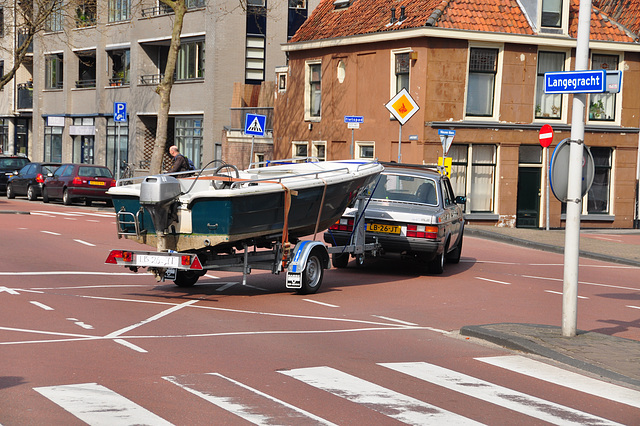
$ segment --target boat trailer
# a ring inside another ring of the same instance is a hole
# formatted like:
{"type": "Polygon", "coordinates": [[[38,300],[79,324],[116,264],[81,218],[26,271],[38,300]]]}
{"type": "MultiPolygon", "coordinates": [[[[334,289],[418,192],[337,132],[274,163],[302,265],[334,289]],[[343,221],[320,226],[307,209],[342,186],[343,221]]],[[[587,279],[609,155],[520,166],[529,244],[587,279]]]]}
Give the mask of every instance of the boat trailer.
{"type": "MultiPolygon", "coordinates": [[[[359,264],[363,262],[366,255],[377,256],[380,251],[379,242],[365,243],[365,226],[364,213],[369,196],[362,194],[357,198],[357,214],[349,245],[328,247],[322,241],[312,240],[298,240],[291,249],[291,243],[281,241],[281,235],[273,237],[270,247],[257,247],[252,240],[241,241],[236,244],[237,250],[233,248],[223,253],[216,251],[215,247],[205,247],[194,252],[158,251],[112,250],[104,263],[126,267],[135,272],[144,267],[156,276],[157,281],[173,280],[178,287],[190,287],[209,271],[238,271],[243,273],[242,285],[246,285],[248,276],[252,270],[270,270],[274,275],[286,270],[286,288],[294,290],[300,294],[311,294],[317,292],[321,285],[325,269],[331,268],[330,254],[345,256],[350,255],[354,256],[359,264]]],[[[117,223],[122,219],[118,216],[117,223]]]]}

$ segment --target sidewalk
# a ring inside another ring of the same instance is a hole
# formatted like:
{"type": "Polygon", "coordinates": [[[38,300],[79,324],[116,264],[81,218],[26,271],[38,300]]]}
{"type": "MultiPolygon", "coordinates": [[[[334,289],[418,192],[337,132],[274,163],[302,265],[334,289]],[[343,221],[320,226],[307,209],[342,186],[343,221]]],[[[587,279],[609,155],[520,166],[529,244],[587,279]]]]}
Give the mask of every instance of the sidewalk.
{"type": "MultiPolygon", "coordinates": [[[[507,348],[542,356],[614,382],[640,390],[640,341],[621,338],[598,333],[578,330],[577,337],[563,337],[561,327],[532,324],[498,323],[500,324],[470,325],[461,327],[460,335],[482,339],[507,348]]],[[[581,230],[580,245],[580,257],[640,267],[640,230],[581,230]]],[[[466,225],[465,236],[490,239],[552,252],[564,253],[564,230],[547,230],[466,225]]]]}

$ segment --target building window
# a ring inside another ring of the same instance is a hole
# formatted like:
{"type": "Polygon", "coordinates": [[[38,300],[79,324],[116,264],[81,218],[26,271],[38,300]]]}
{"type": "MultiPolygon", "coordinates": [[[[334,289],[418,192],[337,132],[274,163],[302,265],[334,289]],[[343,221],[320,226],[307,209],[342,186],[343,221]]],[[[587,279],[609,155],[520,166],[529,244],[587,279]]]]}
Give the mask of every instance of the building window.
{"type": "Polygon", "coordinates": [[[245,81],[251,85],[250,81],[257,82],[264,81],[265,59],[265,37],[261,35],[246,35],[246,48],[245,71],[245,81]]]}
{"type": "Polygon", "coordinates": [[[95,88],[96,84],[96,51],[87,51],[85,52],[77,52],[76,54],[78,58],[78,79],[76,82],[76,88],[95,88]]]}
{"type": "Polygon", "coordinates": [[[265,7],[266,3],[266,0],[247,0],[247,6],[260,7],[265,7]]]}
{"type": "Polygon", "coordinates": [[[62,162],[62,139],[63,127],[53,126],[45,126],[44,147],[44,161],[58,162],[62,162]]]}
{"type": "Polygon", "coordinates": [[[76,8],[76,15],[75,19],[77,28],[92,26],[96,25],[96,0],[80,0],[76,8]]]}
{"type": "Polygon", "coordinates": [[[588,214],[606,214],[610,213],[610,193],[611,185],[612,151],[610,148],[602,147],[592,147],[590,149],[593,157],[595,169],[594,170],[594,180],[592,185],[588,192],[586,202],[588,214]]]}
{"type": "Polygon", "coordinates": [[[495,176],[496,170],[496,145],[452,145],[447,156],[452,157],[451,181],[455,195],[467,196],[466,213],[481,212],[485,213],[494,211],[495,176]],[[468,162],[471,157],[471,163],[468,162]]]}
{"type": "Polygon", "coordinates": [[[542,0],[542,4],[541,25],[544,27],[560,28],[562,21],[562,0],[542,0]]]}
{"type": "Polygon", "coordinates": [[[130,0],[109,0],[108,5],[108,22],[116,22],[129,20],[131,11],[130,8],[130,0]]]}
{"type": "Polygon", "coordinates": [[[374,142],[356,142],[356,147],[355,158],[360,159],[375,159],[375,146],[374,142]]]}
{"type": "Polygon", "coordinates": [[[186,0],[185,4],[187,8],[188,9],[201,8],[205,6],[205,0],[186,0]]]}
{"type": "Polygon", "coordinates": [[[53,32],[62,31],[63,27],[63,14],[61,1],[56,1],[56,3],[53,7],[52,11],[46,19],[45,24],[45,32],[53,32]]]}
{"type": "Polygon", "coordinates": [[[287,90],[287,73],[285,72],[281,72],[283,73],[278,73],[277,77],[278,91],[283,92],[287,90]]]}
{"type": "Polygon", "coordinates": [[[95,122],[93,117],[79,117],[73,119],[73,126],[71,127],[69,132],[73,139],[73,149],[72,158],[73,162],[77,163],[94,164],[95,154],[94,144],[95,140],[95,122]]]}
{"type": "Polygon", "coordinates": [[[292,158],[296,159],[304,159],[308,157],[308,147],[307,142],[293,142],[292,146],[293,152],[292,158]]]}
{"type": "MultiPolygon", "coordinates": [[[[4,35],[4,8],[2,7],[0,7],[0,37],[3,37],[4,35]]],[[[3,73],[2,75],[4,75],[3,73]]]]}
{"type": "Polygon", "coordinates": [[[307,118],[312,118],[320,117],[321,111],[321,63],[307,63],[306,82],[306,105],[305,109],[307,118]]]}
{"type": "Polygon", "coordinates": [[[410,65],[409,52],[405,53],[401,53],[395,54],[395,83],[396,93],[400,92],[403,88],[409,91],[409,75],[410,65]]]}
{"type": "MultiPolygon", "coordinates": [[[[616,93],[599,93],[597,94],[591,94],[589,98],[589,120],[598,121],[615,121],[616,117],[616,93]]],[[[592,70],[617,70],[618,68],[619,57],[615,55],[592,54],[592,70]]]]}
{"type": "Polygon", "coordinates": [[[552,119],[560,119],[562,116],[563,99],[562,94],[544,94],[544,73],[550,72],[564,71],[565,59],[565,53],[561,52],[541,52],[538,53],[538,64],[536,88],[536,97],[535,118],[552,119]]]}
{"type": "Polygon", "coordinates": [[[9,153],[9,142],[8,138],[9,130],[8,128],[9,120],[5,118],[0,118],[0,153],[9,153]]]}
{"type": "Polygon", "coordinates": [[[316,158],[320,161],[326,161],[326,142],[312,142],[312,156],[316,158]]]}
{"type": "Polygon", "coordinates": [[[115,176],[117,157],[116,146],[118,146],[120,151],[120,170],[121,172],[125,170],[128,159],[129,131],[127,122],[115,124],[113,117],[108,117],[107,120],[106,161],[106,165],[112,172],[115,176]]]}
{"type": "Polygon", "coordinates": [[[175,141],[181,154],[192,160],[196,168],[200,168],[203,136],[203,121],[202,117],[176,117],[175,122],[175,141]]]}
{"type": "Polygon", "coordinates": [[[130,85],[130,49],[124,49],[112,50],[108,51],[110,74],[109,84],[113,86],[130,85]]]}
{"type": "Polygon", "coordinates": [[[182,41],[177,59],[176,68],[176,79],[178,80],[199,79],[204,78],[205,60],[205,43],[202,39],[201,41],[187,42],[182,41]]]}
{"type": "Polygon", "coordinates": [[[466,115],[471,116],[493,116],[495,89],[495,84],[497,72],[498,54],[498,49],[482,48],[471,48],[469,62],[469,75],[466,105],[466,115]]]}
{"type": "Polygon", "coordinates": [[[45,55],[45,89],[63,89],[63,53],[57,54],[45,55]]]}

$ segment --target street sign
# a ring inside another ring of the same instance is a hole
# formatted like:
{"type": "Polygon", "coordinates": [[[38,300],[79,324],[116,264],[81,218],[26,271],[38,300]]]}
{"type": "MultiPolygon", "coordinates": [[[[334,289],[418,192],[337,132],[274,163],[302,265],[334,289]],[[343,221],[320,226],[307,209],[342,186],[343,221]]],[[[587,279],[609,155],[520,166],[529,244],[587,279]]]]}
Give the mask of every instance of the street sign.
{"type": "Polygon", "coordinates": [[[265,115],[251,114],[247,114],[245,120],[245,125],[244,132],[246,135],[259,136],[264,136],[265,133],[266,117],[265,115]]]}
{"type": "Polygon", "coordinates": [[[349,129],[359,129],[360,127],[360,123],[358,122],[348,122],[347,124],[349,129]]]}
{"type": "MultiPolygon", "coordinates": [[[[557,199],[562,202],[567,202],[568,186],[568,174],[570,158],[570,138],[565,138],[556,147],[552,155],[549,171],[549,178],[552,192],[557,199]]],[[[585,195],[591,187],[594,179],[595,169],[594,161],[591,152],[585,144],[583,151],[582,172],[582,179],[581,198],[585,195]]]]}
{"type": "Polygon", "coordinates": [[[394,96],[385,106],[403,126],[419,109],[419,107],[409,94],[404,88],[394,96]]]}
{"type": "Polygon", "coordinates": [[[125,102],[114,102],[113,114],[113,118],[114,122],[127,122],[127,103],[125,102]]]}
{"type": "Polygon", "coordinates": [[[362,116],[344,116],[344,123],[363,123],[364,121],[364,117],[362,116]]]}
{"type": "Polygon", "coordinates": [[[445,156],[448,152],[448,149],[449,150],[456,132],[455,130],[442,129],[438,129],[438,133],[440,137],[443,148],[443,153],[445,156]]]}
{"type": "Polygon", "coordinates": [[[544,74],[544,87],[545,93],[600,93],[605,92],[606,74],[606,70],[599,70],[572,71],[558,72],[549,72],[544,74]]]}
{"type": "Polygon", "coordinates": [[[622,81],[622,71],[615,70],[607,71],[606,72],[606,93],[619,93],[621,89],[622,81]]]}
{"type": "Polygon", "coordinates": [[[541,128],[539,135],[539,140],[542,147],[548,148],[551,144],[553,140],[554,133],[552,127],[548,124],[544,124],[541,128]]]}

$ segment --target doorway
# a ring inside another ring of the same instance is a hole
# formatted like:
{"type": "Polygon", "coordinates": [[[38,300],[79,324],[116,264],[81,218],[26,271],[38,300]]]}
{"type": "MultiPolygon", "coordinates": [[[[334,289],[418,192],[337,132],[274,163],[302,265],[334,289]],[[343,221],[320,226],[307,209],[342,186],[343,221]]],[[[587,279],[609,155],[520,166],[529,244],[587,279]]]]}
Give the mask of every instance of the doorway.
{"type": "Polygon", "coordinates": [[[540,146],[528,145],[520,145],[518,176],[517,201],[516,227],[527,228],[538,228],[540,219],[541,193],[542,155],[542,150],[540,146]]]}

